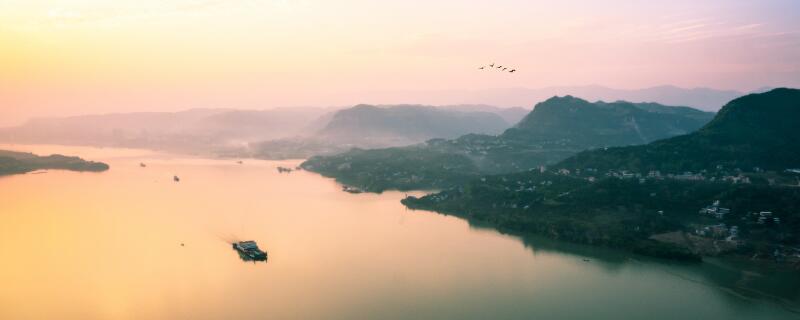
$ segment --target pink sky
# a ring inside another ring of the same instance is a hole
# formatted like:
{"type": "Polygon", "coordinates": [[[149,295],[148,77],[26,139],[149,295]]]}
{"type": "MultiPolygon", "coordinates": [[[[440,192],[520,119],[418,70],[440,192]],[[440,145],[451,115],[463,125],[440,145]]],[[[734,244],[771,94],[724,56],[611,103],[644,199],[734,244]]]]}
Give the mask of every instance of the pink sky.
{"type": "Polygon", "coordinates": [[[392,92],[417,92],[402,103],[443,103],[436,91],[464,91],[497,88],[595,84],[618,88],[640,88],[667,84],[685,87],[708,87],[746,91],[765,86],[800,86],[800,1],[672,1],[661,3],[645,1],[533,1],[308,1],[206,0],[159,1],[153,0],[103,1],[8,0],[0,3],[0,125],[16,124],[34,116],[137,111],[170,111],[199,107],[264,108],[280,106],[311,105],[321,106],[400,102],[392,92]],[[476,67],[493,62],[518,68],[518,73],[480,72],[476,67]]]}

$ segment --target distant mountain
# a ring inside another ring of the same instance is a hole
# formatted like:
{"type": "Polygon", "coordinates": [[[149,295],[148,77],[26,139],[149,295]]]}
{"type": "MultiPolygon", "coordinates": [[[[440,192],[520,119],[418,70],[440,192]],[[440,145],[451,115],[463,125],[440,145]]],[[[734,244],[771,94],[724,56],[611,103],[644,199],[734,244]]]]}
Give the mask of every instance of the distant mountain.
{"type": "MultiPolygon", "coordinates": [[[[253,145],[253,155],[262,158],[305,158],[315,154],[330,154],[345,151],[352,148],[376,148],[411,145],[435,138],[452,138],[469,133],[497,134],[511,126],[498,114],[508,110],[486,106],[475,108],[422,106],[418,105],[359,105],[337,111],[332,115],[325,117],[329,119],[326,125],[311,135],[266,141],[253,145]],[[460,111],[478,109],[482,111],[460,111]]],[[[515,110],[508,113],[513,114],[515,110]]]]}
{"type": "Polygon", "coordinates": [[[561,141],[565,144],[580,148],[603,147],[613,145],[622,145],[641,144],[667,137],[684,134],[695,130],[709,121],[713,114],[686,107],[669,107],[652,103],[635,104],[622,101],[610,103],[601,102],[591,103],[585,100],[569,96],[554,97],[536,105],[535,109],[518,124],[502,135],[509,139],[522,139],[534,141],[561,141]]]}
{"type": "Polygon", "coordinates": [[[530,112],[530,110],[520,107],[514,107],[504,108],[481,104],[476,105],[464,104],[458,105],[448,105],[437,107],[441,109],[465,112],[485,112],[494,113],[500,116],[508,123],[512,125],[516,124],[530,112]]]}
{"type": "Polygon", "coordinates": [[[587,151],[565,161],[562,165],[571,168],[583,168],[587,167],[606,170],[625,170],[641,172],[652,170],[675,172],[710,170],[718,166],[726,168],[739,168],[743,170],[751,170],[755,167],[766,170],[783,170],[789,168],[800,168],[800,96],[800,90],[781,88],[758,94],[752,94],[735,99],[726,105],[711,122],[699,130],[691,134],[658,141],[648,145],[587,151]]]}
{"type": "Polygon", "coordinates": [[[621,100],[633,102],[652,102],[667,105],[687,106],[706,111],[717,111],[730,100],[748,93],[732,90],[721,90],[709,88],[684,88],[673,86],[660,86],[638,89],[618,89],[595,85],[583,86],[555,86],[539,88],[499,88],[479,90],[422,91],[390,92],[381,93],[386,100],[393,101],[403,101],[409,96],[418,97],[428,103],[441,104],[467,103],[501,106],[519,106],[528,107],[533,103],[543,101],[553,96],[563,96],[567,95],[576,96],[591,101],[616,101],[621,100]]]}
{"type": "Polygon", "coordinates": [[[482,102],[500,105],[521,105],[520,102],[535,101],[541,101],[549,97],[567,95],[578,96],[591,101],[615,101],[620,100],[636,102],[653,102],[668,105],[688,106],[707,111],[716,111],[727,102],[744,94],[738,91],[728,90],[719,90],[707,88],[693,88],[689,89],[672,86],[660,86],[641,89],[616,89],[600,86],[562,86],[536,89],[517,88],[489,90],[476,92],[470,101],[482,102]]]}
{"type": "Polygon", "coordinates": [[[654,104],[637,104],[625,102],[606,103],[602,102],[592,103],[571,96],[551,98],[539,104],[515,126],[498,136],[469,134],[453,140],[433,139],[424,144],[401,148],[369,150],[354,150],[338,155],[311,158],[302,165],[306,168],[371,191],[381,191],[387,189],[418,189],[446,187],[482,174],[492,174],[522,171],[557,162],[586,149],[613,146],[641,144],[664,138],[687,133],[699,128],[712,118],[714,114],[684,107],[670,107],[654,104]]]}
{"type": "Polygon", "coordinates": [[[0,150],[0,175],[16,174],[45,169],[60,169],[76,171],[103,171],[108,170],[109,166],[104,163],[87,161],[77,157],[71,157],[60,155],[40,156],[30,153],[0,150]]]}
{"type": "Polygon", "coordinates": [[[354,108],[341,108],[291,107],[260,110],[212,109],[193,109],[177,112],[148,112],[103,114],[67,117],[37,118],[17,127],[0,128],[0,141],[16,143],[39,143],[140,148],[214,156],[281,158],[304,158],[317,153],[327,154],[344,151],[353,147],[382,147],[415,144],[435,137],[450,138],[471,132],[497,134],[510,127],[512,123],[520,120],[522,108],[500,108],[482,105],[437,106],[403,105],[361,106],[354,108]]]}
{"type": "Polygon", "coordinates": [[[250,142],[293,136],[302,133],[302,130],[329,110],[323,108],[278,108],[266,110],[195,109],[178,112],[153,112],[92,115],[57,118],[41,118],[31,120],[21,126],[0,129],[0,141],[19,143],[44,143],[143,148],[194,153],[211,154],[224,150],[237,149],[250,142]]]}
{"type": "Polygon", "coordinates": [[[387,107],[379,107],[368,105],[357,105],[357,106],[337,112],[328,124],[317,134],[336,139],[405,139],[418,142],[433,138],[453,138],[469,133],[499,134],[511,125],[496,114],[482,111],[476,112],[468,112],[445,110],[433,107],[409,105],[402,105],[387,107]]]}
{"type": "Polygon", "coordinates": [[[332,111],[331,108],[301,107],[285,107],[265,110],[232,110],[212,115],[199,122],[193,131],[198,133],[205,131],[210,135],[233,140],[245,141],[249,142],[307,133],[306,128],[319,118],[332,111]]]}

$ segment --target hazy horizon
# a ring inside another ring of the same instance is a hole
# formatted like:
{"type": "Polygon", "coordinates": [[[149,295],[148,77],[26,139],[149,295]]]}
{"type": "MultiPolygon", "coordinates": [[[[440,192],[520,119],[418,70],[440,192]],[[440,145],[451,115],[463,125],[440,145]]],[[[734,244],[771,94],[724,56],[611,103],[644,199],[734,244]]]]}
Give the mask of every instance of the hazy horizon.
{"type": "MultiPolygon", "coordinates": [[[[173,111],[195,108],[263,109],[284,106],[342,106],[364,103],[382,104],[405,103],[433,104],[486,103],[459,97],[458,93],[509,88],[537,88],[591,83],[624,90],[669,85],[687,88],[703,87],[748,92],[763,87],[800,87],[800,4],[793,1],[734,2],[728,1],[649,3],[622,0],[611,5],[574,0],[554,4],[535,1],[507,1],[490,3],[445,1],[433,3],[416,2],[376,3],[355,0],[333,3],[318,1],[185,0],[179,1],[107,1],[89,0],[76,2],[11,0],[0,4],[0,84],[0,125],[15,125],[31,117],[142,111],[173,111]],[[518,69],[515,74],[477,69],[492,62],[518,69]]],[[[536,100],[520,106],[530,107],[536,100]]]]}
{"type": "Polygon", "coordinates": [[[717,111],[726,101],[726,96],[736,97],[764,89],[763,87],[745,91],[719,89],[704,87],[685,88],[671,85],[666,85],[638,88],[614,88],[594,84],[573,86],[552,86],[536,88],[492,88],[479,90],[401,91],[389,91],[358,95],[346,98],[339,103],[312,105],[273,105],[242,107],[234,105],[201,106],[165,105],[127,106],[120,109],[110,105],[106,108],[85,110],[78,108],[63,108],[51,113],[20,112],[17,117],[12,116],[0,119],[0,127],[7,127],[21,125],[36,119],[79,117],[84,116],[159,112],[174,113],[196,110],[245,111],[262,111],[286,109],[320,109],[332,112],[362,104],[380,106],[407,105],[418,105],[440,107],[464,105],[483,105],[501,108],[522,108],[530,110],[537,104],[551,97],[570,95],[591,101],[603,101],[610,102],[620,100],[635,102],[654,102],[668,105],[687,106],[707,111],[717,111]],[[657,91],[661,89],[676,90],[681,91],[682,96],[665,98],[648,94],[648,90],[657,91]],[[669,100],[693,100],[693,98],[721,101],[713,105],[701,105],[690,103],[675,103],[669,100]],[[689,94],[694,90],[707,90],[718,96],[707,96],[693,97],[689,94]]]}

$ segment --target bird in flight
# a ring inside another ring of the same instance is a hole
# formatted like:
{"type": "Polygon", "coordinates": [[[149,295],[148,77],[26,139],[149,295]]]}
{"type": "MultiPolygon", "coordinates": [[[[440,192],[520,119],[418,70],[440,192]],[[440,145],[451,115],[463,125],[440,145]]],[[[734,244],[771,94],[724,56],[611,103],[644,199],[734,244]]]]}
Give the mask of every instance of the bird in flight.
{"type": "Polygon", "coordinates": [[[482,70],[483,70],[487,67],[491,68],[492,69],[500,69],[500,71],[506,72],[513,73],[517,71],[515,68],[507,67],[501,66],[503,65],[497,65],[496,67],[496,63],[492,62],[491,64],[487,65],[481,66],[477,69],[482,70]]]}

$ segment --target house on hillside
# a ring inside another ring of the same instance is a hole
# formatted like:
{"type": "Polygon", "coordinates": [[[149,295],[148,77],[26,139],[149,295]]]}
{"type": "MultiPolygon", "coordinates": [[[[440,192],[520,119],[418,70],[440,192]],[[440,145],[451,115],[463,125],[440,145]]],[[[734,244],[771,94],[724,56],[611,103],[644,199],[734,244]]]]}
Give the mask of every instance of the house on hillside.
{"type": "Polygon", "coordinates": [[[718,219],[723,219],[726,215],[730,214],[731,210],[727,208],[720,207],[720,203],[719,200],[715,200],[712,204],[699,210],[699,214],[706,214],[714,217],[718,219]]]}

